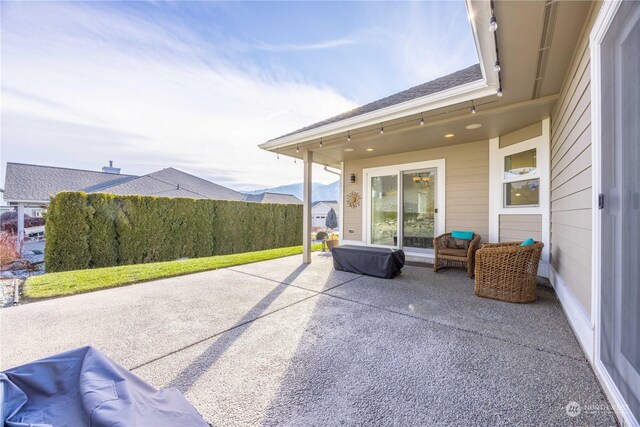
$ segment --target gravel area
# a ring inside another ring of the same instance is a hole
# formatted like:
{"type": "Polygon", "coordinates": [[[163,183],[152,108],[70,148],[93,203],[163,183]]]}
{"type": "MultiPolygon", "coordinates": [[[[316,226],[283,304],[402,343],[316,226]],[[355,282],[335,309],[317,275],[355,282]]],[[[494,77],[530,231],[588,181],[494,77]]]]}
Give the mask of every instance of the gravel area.
{"type": "MultiPolygon", "coordinates": [[[[15,295],[14,295],[16,280],[20,279],[0,279],[0,308],[8,307],[14,305],[15,299],[15,295]]],[[[17,285],[21,287],[22,283],[21,279],[17,285]]]]}

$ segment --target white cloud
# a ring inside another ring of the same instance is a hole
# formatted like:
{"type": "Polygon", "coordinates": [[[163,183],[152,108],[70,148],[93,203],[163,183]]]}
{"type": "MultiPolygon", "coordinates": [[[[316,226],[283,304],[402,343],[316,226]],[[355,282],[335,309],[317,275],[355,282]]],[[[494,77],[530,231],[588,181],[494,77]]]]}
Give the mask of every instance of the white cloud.
{"type": "Polygon", "coordinates": [[[336,39],[323,41],[315,43],[301,44],[282,44],[278,45],[261,42],[256,44],[254,48],[261,50],[276,52],[290,52],[314,50],[319,50],[328,49],[356,44],[356,40],[344,38],[346,39],[336,39]]]}
{"type": "MultiPolygon", "coordinates": [[[[302,175],[300,161],[295,166],[292,160],[276,160],[275,156],[257,148],[258,143],[352,108],[354,104],[329,87],[319,87],[280,73],[276,77],[245,63],[229,63],[214,47],[205,45],[187,29],[150,21],[134,15],[130,16],[76,3],[32,3],[8,7],[3,4],[2,47],[2,111],[3,115],[2,160],[52,164],[52,159],[60,166],[97,168],[111,158],[128,173],[145,173],[161,167],[174,166],[204,176],[216,176],[220,183],[239,188],[250,186],[262,187],[299,181],[302,175]],[[89,132],[102,133],[103,137],[87,138],[89,132]],[[228,183],[220,182],[221,177],[228,177],[228,183]]],[[[271,49],[322,49],[349,41],[331,40],[315,45],[272,46],[271,49]]],[[[335,180],[334,175],[316,174],[322,182],[335,180]]]]}

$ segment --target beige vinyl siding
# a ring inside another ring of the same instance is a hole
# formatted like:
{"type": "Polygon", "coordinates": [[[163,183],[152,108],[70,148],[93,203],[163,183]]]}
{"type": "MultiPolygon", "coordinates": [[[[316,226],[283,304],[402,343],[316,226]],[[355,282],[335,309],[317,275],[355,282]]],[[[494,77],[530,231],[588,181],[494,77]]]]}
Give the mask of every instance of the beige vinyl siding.
{"type": "Polygon", "coordinates": [[[344,167],[344,176],[348,177],[351,173],[356,173],[356,184],[350,184],[347,180],[343,180],[344,184],[343,193],[345,197],[343,227],[344,238],[350,240],[361,240],[365,239],[362,205],[354,209],[346,204],[347,195],[353,191],[358,192],[364,199],[363,169],[439,159],[445,159],[446,178],[445,182],[446,194],[445,221],[446,231],[457,230],[471,230],[481,235],[484,242],[488,242],[489,162],[489,148],[488,141],[474,142],[411,152],[345,162],[344,167]]]}
{"type": "Polygon", "coordinates": [[[504,148],[542,135],[542,122],[537,122],[533,124],[526,127],[510,133],[500,136],[499,145],[500,148],[504,148]]]}
{"type": "Polygon", "coordinates": [[[575,52],[557,104],[552,113],[551,142],[551,258],[553,267],[581,304],[586,314],[591,312],[591,235],[592,226],[591,209],[592,193],[591,113],[589,32],[599,9],[598,4],[592,7],[590,19],[584,30],[575,52]]]}
{"type": "Polygon", "coordinates": [[[529,214],[525,215],[511,214],[503,214],[499,216],[499,241],[501,242],[522,241],[531,238],[537,241],[542,241],[542,215],[529,214]]]}

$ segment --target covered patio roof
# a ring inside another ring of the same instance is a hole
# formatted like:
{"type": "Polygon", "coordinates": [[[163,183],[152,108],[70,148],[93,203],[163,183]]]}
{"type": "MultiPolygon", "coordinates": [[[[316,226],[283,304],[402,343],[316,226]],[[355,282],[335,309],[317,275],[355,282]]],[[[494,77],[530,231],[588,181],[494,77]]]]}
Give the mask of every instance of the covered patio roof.
{"type": "Polygon", "coordinates": [[[549,116],[557,99],[571,60],[566,53],[565,46],[575,46],[589,10],[589,1],[563,2],[544,2],[532,1],[495,3],[493,11],[499,24],[495,36],[488,29],[492,3],[484,0],[467,0],[467,7],[480,61],[479,72],[471,73],[472,67],[425,84],[424,87],[442,87],[438,92],[426,91],[426,95],[404,100],[411,89],[373,102],[355,110],[306,127],[260,145],[263,149],[301,159],[305,150],[313,151],[313,162],[337,167],[344,161],[411,151],[459,143],[489,139],[508,133],[549,116]],[[501,69],[499,73],[492,68],[499,55],[501,69]],[[473,124],[483,125],[472,130],[465,127],[473,124]],[[499,88],[503,91],[503,97],[496,96],[499,88]],[[471,114],[471,107],[475,106],[476,114],[471,114]],[[454,85],[442,85],[443,80],[454,85]],[[467,79],[456,79],[463,74],[467,79]],[[454,137],[445,138],[448,133],[454,137]]]}

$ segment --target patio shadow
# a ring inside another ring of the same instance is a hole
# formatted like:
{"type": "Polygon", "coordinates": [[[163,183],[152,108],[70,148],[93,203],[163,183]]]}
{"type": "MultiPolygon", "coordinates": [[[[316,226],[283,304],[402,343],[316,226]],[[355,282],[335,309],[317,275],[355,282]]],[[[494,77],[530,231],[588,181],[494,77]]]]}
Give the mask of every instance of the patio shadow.
{"type": "MultiPolygon", "coordinates": [[[[268,308],[282,293],[289,286],[288,284],[301,274],[308,266],[308,264],[301,264],[290,274],[279,284],[263,298],[252,308],[234,325],[220,334],[218,339],[214,343],[195,359],[170,382],[169,387],[175,387],[185,394],[195,383],[225,352],[229,348],[234,344],[251,325],[253,321],[264,315],[268,308]]],[[[289,306],[285,306],[275,311],[278,311],[289,306]]],[[[295,304],[300,301],[292,303],[295,304]]]]}

